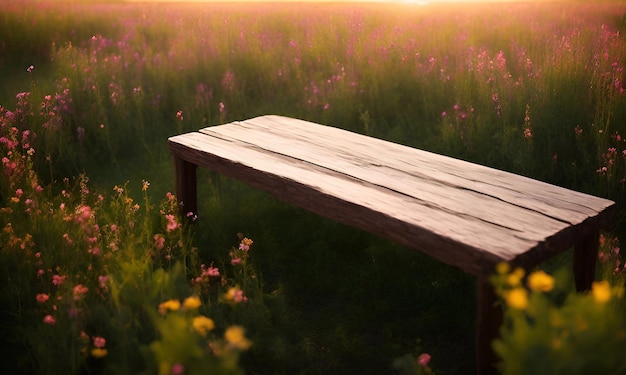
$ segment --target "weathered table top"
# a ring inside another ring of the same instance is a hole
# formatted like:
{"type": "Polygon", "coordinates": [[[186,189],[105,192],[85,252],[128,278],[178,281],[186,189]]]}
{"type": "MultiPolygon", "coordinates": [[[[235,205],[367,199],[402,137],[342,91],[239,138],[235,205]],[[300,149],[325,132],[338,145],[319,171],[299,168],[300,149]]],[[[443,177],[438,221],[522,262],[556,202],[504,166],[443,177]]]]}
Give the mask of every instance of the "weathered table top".
{"type": "Polygon", "coordinates": [[[271,193],[280,199],[327,217],[371,232],[426,253],[444,262],[476,275],[484,275],[492,271],[496,262],[506,261],[526,266],[533,266],[552,256],[573,246],[586,233],[608,223],[615,211],[614,202],[502,171],[331,127],[280,116],[263,116],[249,120],[211,127],[169,138],[169,147],[177,157],[235,178],[271,193]]]}

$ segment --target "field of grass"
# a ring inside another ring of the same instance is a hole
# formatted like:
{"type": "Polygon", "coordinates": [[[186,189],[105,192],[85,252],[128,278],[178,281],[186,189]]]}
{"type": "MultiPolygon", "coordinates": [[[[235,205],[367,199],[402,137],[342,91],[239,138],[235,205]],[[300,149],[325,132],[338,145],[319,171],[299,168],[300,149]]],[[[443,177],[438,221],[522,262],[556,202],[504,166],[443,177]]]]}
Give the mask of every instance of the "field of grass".
{"type": "MultiPolygon", "coordinates": [[[[0,3],[0,172],[0,267],[2,279],[2,334],[11,345],[1,356],[9,370],[37,373],[175,372],[177,358],[166,357],[179,342],[166,335],[177,330],[176,314],[160,320],[156,307],[167,300],[199,295],[203,302],[200,312],[216,320],[214,347],[221,346],[220,367],[227,374],[236,360],[247,374],[392,373],[391,362],[406,354],[431,353],[431,368],[450,375],[474,372],[475,284],[471,276],[389,242],[288,206],[237,182],[206,171],[199,171],[199,220],[191,227],[178,226],[173,190],[173,168],[165,143],[168,136],[265,114],[279,114],[322,123],[498,168],[617,201],[620,211],[610,237],[626,236],[625,210],[626,156],[626,4],[567,2],[443,5],[356,3],[99,3],[22,1],[0,3]],[[248,345],[221,337],[233,325],[245,327],[253,347],[238,353],[248,345]],[[232,302],[230,287],[242,289],[249,299],[247,305],[232,302]],[[210,264],[220,269],[224,281],[216,283],[205,275],[210,264]],[[250,251],[239,254],[237,246],[245,235],[255,241],[250,251]],[[88,355],[89,350],[102,349],[101,337],[107,337],[107,356],[88,355]]],[[[616,253],[600,266],[602,275],[625,275],[624,264],[616,253]]],[[[550,271],[568,266],[568,256],[545,265],[550,271]]]]}

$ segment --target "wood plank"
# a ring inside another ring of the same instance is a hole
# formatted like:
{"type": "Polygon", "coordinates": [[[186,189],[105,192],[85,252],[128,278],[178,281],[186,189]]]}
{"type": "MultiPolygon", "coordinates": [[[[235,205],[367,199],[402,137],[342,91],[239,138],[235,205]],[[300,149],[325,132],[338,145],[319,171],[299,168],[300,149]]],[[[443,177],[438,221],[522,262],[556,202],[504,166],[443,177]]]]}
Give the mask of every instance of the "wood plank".
{"type": "MultiPolygon", "coordinates": [[[[320,148],[335,150],[338,156],[357,160],[365,164],[382,166],[401,171],[417,179],[434,179],[462,189],[471,189],[484,194],[493,196],[511,203],[523,206],[574,224],[610,206],[613,202],[600,198],[570,190],[514,174],[389,142],[327,126],[279,116],[264,116],[227,125],[202,129],[201,132],[226,134],[241,127],[244,139],[253,136],[250,132],[261,131],[261,137],[277,136],[284,139],[283,145],[300,141],[293,151],[299,151],[303,145],[316,153],[305,155],[313,158],[320,148]],[[371,151],[376,147],[376,153],[371,151]]],[[[276,152],[289,152],[284,149],[276,152]]]]}
{"type": "MultiPolygon", "coordinates": [[[[519,236],[526,237],[532,240],[541,240],[555,231],[562,229],[564,225],[551,217],[522,206],[522,200],[518,200],[517,204],[512,204],[501,198],[497,199],[490,195],[455,184],[451,184],[428,175],[388,167],[395,159],[386,164],[378,158],[374,159],[371,155],[380,155],[382,151],[380,145],[386,146],[386,143],[379,143],[369,147],[367,155],[354,157],[352,147],[354,143],[352,137],[344,137],[340,139],[343,143],[334,142],[334,146],[326,146],[337,138],[296,138],[289,134],[283,135],[254,127],[221,126],[214,128],[204,129],[202,133],[231,141],[238,141],[255,146],[267,151],[309,162],[324,168],[347,175],[366,182],[393,190],[419,200],[451,214],[468,215],[517,231],[519,236]],[[326,142],[322,144],[314,142],[321,140],[326,142]]],[[[582,221],[588,216],[575,212],[576,218],[582,221]]],[[[425,160],[422,164],[431,169],[433,164],[425,160]]],[[[404,157],[403,153],[396,153],[404,157]]]]}

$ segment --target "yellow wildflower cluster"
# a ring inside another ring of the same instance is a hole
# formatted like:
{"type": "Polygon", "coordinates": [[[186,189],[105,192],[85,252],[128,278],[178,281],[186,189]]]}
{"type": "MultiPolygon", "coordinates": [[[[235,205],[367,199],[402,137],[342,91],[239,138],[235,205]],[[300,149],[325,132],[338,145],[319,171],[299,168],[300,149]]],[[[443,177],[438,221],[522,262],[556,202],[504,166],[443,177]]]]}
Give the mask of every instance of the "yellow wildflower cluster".
{"type": "Polygon", "coordinates": [[[199,308],[202,304],[201,300],[198,297],[192,296],[187,298],[183,301],[183,309],[186,310],[193,310],[199,308]]]}
{"type": "Polygon", "coordinates": [[[232,346],[238,349],[243,350],[247,350],[251,346],[252,342],[245,337],[245,331],[243,327],[239,326],[231,326],[225,331],[224,336],[225,340],[232,346]]]}
{"type": "Polygon", "coordinates": [[[553,290],[555,281],[553,277],[542,270],[539,270],[529,275],[528,280],[528,285],[531,290],[541,292],[549,292],[553,290]]]}
{"type": "Polygon", "coordinates": [[[176,311],[180,309],[181,305],[180,301],[176,299],[171,299],[159,304],[159,305],[158,309],[160,314],[164,315],[169,311],[176,311]]]}
{"type": "Polygon", "coordinates": [[[608,281],[604,280],[605,281],[597,281],[592,283],[592,288],[591,293],[595,301],[601,304],[603,304],[609,301],[611,297],[611,289],[608,281]]]}
{"type": "Polygon", "coordinates": [[[213,320],[203,315],[200,315],[193,318],[192,325],[193,329],[202,336],[206,336],[208,332],[215,328],[215,324],[213,320]]]}
{"type": "Polygon", "coordinates": [[[528,307],[529,299],[529,290],[533,292],[541,292],[545,293],[553,290],[555,284],[555,280],[552,276],[541,270],[533,272],[526,279],[528,289],[523,286],[523,281],[526,274],[523,268],[517,267],[512,272],[509,263],[499,263],[496,267],[496,271],[500,279],[503,283],[504,288],[501,292],[504,300],[509,307],[519,310],[524,310],[528,307]]]}

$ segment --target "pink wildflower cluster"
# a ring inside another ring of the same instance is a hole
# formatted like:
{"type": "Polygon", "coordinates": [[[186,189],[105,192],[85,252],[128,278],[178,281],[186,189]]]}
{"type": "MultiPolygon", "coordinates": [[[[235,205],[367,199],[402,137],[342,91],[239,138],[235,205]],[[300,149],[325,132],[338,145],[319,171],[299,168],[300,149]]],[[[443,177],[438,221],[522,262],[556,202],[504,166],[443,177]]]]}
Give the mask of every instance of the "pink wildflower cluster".
{"type": "Polygon", "coordinates": [[[210,286],[215,284],[215,281],[220,281],[222,284],[225,280],[221,280],[221,275],[219,269],[212,264],[208,267],[204,264],[200,265],[201,271],[200,275],[192,280],[192,285],[196,288],[202,290],[207,291],[210,286]]]}
{"type": "Polygon", "coordinates": [[[248,253],[253,242],[252,240],[246,237],[244,237],[240,233],[239,236],[241,239],[237,249],[233,248],[230,252],[229,255],[231,259],[231,264],[235,266],[243,263],[247,259],[249,255],[248,253]]]}
{"type": "Polygon", "coordinates": [[[524,122],[524,139],[528,139],[532,138],[531,123],[530,112],[530,105],[527,104],[526,107],[524,122]]]}
{"type": "MultiPolygon", "coordinates": [[[[63,117],[72,113],[72,108],[73,100],[70,94],[69,88],[60,87],[58,92],[53,95],[45,95],[43,100],[40,105],[40,115],[43,119],[43,128],[53,130],[60,129],[63,124],[63,117]]],[[[63,78],[62,82],[67,84],[67,78],[63,78]]]]}
{"type": "Polygon", "coordinates": [[[621,259],[620,249],[619,245],[619,241],[617,237],[611,238],[607,238],[601,233],[599,240],[599,244],[598,259],[602,264],[606,264],[612,267],[614,266],[614,276],[622,275],[622,277],[626,278],[626,262],[621,259]]]}
{"type": "Polygon", "coordinates": [[[429,366],[428,366],[431,360],[431,355],[427,353],[423,353],[418,356],[417,361],[418,365],[420,366],[424,373],[428,374],[432,373],[432,371],[429,366]]]}
{"type": "Polygon", "coordinates": [[[230,287],[224,295],[223,297],[226,302],[231,304],[246,303],[248,302],[248,297],[244,295],[244,294],[243,290],[238,287],[230,287]]]}
{"type": "Polygon", "coordinates": [[[618,178],[619,183],[626,183],[626,144],[625,146],[626,139],[623,139],[619,133],[616,133],[610,136],[615,146],[608,147],[606,151],[601,156],[602,166],[595,171],[599,174],[618,178]]]}

